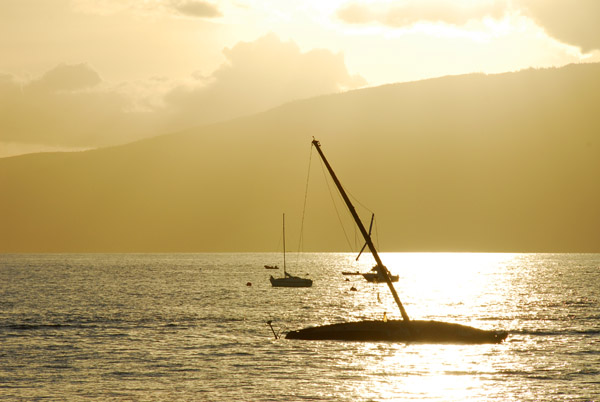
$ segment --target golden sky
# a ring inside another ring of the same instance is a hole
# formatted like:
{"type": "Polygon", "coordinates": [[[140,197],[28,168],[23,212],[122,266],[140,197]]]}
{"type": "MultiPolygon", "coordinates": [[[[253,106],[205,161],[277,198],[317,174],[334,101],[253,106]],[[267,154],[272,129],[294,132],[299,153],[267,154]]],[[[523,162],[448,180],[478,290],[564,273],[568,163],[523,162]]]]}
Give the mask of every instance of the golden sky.
{"type": "Polygon", "coordinates": [[[112,145],[265,110],[293,100],[369,86],[471,72],[498,73],[532,67],[560,66],[571,63],[600,61],[600,0],[462,0],[334,1],[234,0],[229,1],[175,0],[1,0],[0,9],[0,157],[43,150],[83,149],[112,145]]]}

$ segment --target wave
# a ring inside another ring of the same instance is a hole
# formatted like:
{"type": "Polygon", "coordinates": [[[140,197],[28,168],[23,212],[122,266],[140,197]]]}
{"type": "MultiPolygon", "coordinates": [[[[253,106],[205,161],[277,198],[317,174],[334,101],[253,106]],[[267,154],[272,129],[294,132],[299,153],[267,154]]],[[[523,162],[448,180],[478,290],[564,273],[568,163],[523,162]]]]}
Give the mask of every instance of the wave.
{"type": "Polygon", "coordinates": [[[508,332],[511,334],[527,335],[536,336],[572,336],[581,335],[596,336],[600,335],[600,329],[597,328],[593,329],[585,329],[579,330],[575,329],[555,330],[547,330],[543,329],[535,330],[528,329],[520,330],[509,330],[508,332]]]}
{"type": "Polygon", "coordinates": [[[566,315],[523,315],[491,317],[486,317],[476,318],[480,321],[522,321],[526,322],[537,321],[541,322],[548,321],[557,321],[580,322],[584,323],[589,321],[592,322],[596,322],[600,320],[600,315],[596,314],[592,314],[590,315],[580,315],[576,316],[570,315],[564,316],[566,315]]]}
{"type": "Polygon", "coordinates": [[[30,324],[0,324],[0,331],[5,330],[28,331],[47,330],[58,329],[56,330],[65,329],[71,329],[90,328],[99,327],[99,325],[89,324],[55,323],[42,324],[36,323],[30,324]]]}
{"type": "Polygon", "coordinates": [[[98,321],[65,322],[55,323],[0,323],[0,333],[7,332],[53,331],[63,331],[87,329],[119,329],[144,328],[188,328],[197,326],[195,322],[189,321],[171,321],[141,320],[137,321],[119,320],[100,320],[98,321]]]}

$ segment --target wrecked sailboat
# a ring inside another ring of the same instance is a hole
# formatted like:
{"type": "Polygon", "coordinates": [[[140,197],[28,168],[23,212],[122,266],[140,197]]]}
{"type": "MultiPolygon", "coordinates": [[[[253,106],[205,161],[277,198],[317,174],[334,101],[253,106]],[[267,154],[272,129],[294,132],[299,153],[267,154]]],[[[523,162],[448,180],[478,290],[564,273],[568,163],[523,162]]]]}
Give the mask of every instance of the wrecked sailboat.
{"type": "Polygon", "coordinates": [[[369,233],[366,229],[337,177],[322,151],[319,141],[313,139],[312,144],[316,149],[327,169],[364,239],[376,262],[375,273],[386,282],[402,316],[402,320],[385,320],[377,321],[373,320],[339,323],[307,328],[288,332],[286,339],[317,340],[366,341],[386,341],[416,343],[445,343],[466,344],[501,343],[508,335],[507,331],[484,330],[460,324],[435,321],[417,320],[410,319],[392,283],[392,277],[389,271],[383,264],[376,249],[369,233]]]}

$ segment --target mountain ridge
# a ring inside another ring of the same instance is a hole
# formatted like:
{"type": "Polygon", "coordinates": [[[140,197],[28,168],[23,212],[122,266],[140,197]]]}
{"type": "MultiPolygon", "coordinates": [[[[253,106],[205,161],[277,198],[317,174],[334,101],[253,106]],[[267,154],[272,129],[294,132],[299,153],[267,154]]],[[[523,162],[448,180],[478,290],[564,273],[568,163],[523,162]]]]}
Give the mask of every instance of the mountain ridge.
{"type": "MultiPolygon", "coordinates": [[[[281,213],[286,212],[291,246],[306,251],[345,251],[355,247],[344,240],[326,185],[311,182],[318,172],[316,154],[309,158],[310,140],[316,136],[344,185],[377,214],[383,251],[455,251],[600,252],[600,153],[600,123],[594,107],[600,102],[600,64],[582,64],[556,68],[487,75],[478,73],[393,84],[291,102],[261,113],[110,148],[72,153],[50,153],[0,158],[0,252],[153,252],[276,251],[281,213]],[[302,245],[298,233],[301,223],[308,159],[313,163],[302,245]]],[[[363,211],[365,221],[370,213],[363,211]]]]}

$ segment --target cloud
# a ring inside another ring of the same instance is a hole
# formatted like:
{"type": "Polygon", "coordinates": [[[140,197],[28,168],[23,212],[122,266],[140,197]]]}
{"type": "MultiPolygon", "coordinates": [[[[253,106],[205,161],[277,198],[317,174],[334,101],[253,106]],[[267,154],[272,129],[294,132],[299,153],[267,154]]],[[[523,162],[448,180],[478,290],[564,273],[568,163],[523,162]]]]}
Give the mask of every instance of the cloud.
{"type": "Polygon", "coordinates": [[[170,4],[172,8],[181,14],[192,17],[211,18],[223,16],[222,15],[217,6],[207,2],[202,1],[188,0],[171,0],[170,4]]]}
{"type": "Polygon", "coordinates": [[[198,18],[212,18],[221,17],[222,14],[217,5],[210,2],[199,0],[153,0],[140,2],[139,0],[71,0],[73,8],[80,12],[93,14],[106,15],[114,14],[126,11],[135,15],[150,16],[166,13],[198,18]]]}
{"type": "Polygon", "coordinates": [[[499,20],[512,13],[521,14],[533,20],[536,24],[544,29],[548,35],[561,42],[579,47],[584,52],[600,49],[600,0],[498,0],[405,0],[392,2],[379,1],[371,2],[352,2],[339,8],[336,13],[338,19],[348,24],[377,24],[394,28],[409,27],[419,22],[442,23],[457,26],[465,26],[468,22],[488,18],[499,20]]]}
{"type": "Polygon", "coordinates": [[[292,100],[311,97],[366,85],[366,81],[360,76],[351,76],[347,71],[342,54],[335,54],[325,49],[313,50],[303,53],[294,42],[282,42],[272,33],[252,42],[241,42],[229,49],[223,51],[227,61],[209,77],[204,77],[199,85],[187,85],[176,88],[167,96],[166,101],[179,110],[180,117],[190,122],[213,121],[226,119],[244,114],[256,113],[292,100]]]}
{"type": "Polygon", "coordinates": [[[243,42],[222,51],[228,61],[208,76],[195,74],[182,81],[174,81],[164,77],[153,77],[142,81],[111,84],[102,80],[100,74],[87,64],[61,64],[37,78],[25,81],[9,74],[0,74],[0,144],[11,144],[11,149],[20,144],[27,145],[26,150],[45,145],[52,149],[69,147],[78,149],[114,145],[175,131],[187,127],[201,125],[259,112],[296,99],[306,98],[363,86],[367,83],[362,77],[350,75],[346,68],[343,55],[320,49],[302,52],[294,42],[282,42],[273,33],[252,42],[243,42]]]}
{"type": "Polygon", "coordinates": [[[77,64],[69,65],[63,63],[44,74],[40,79],[34,81],[29,85],[33,88],[49,91],[72,91],[86,89],[99,85],[102,81],[98,73],[86,64],[77,64]]]}
{"type": "Polygon", "coordinates": [[[408,0],[392,3],[386,2],[364,3],[354,2],[346,5],[337,10],[337,16],[341,21],[351,24],[363,24],[376,23],[394,28],[407,27],[419,22],[438,22],[461,26],[472,20],[478,20],[488,17],[499,19],[503,17],[507,10],[507,2],[503,0],[499,1],[485,1],[473,2],[442,0],[408,0]]]}
{"type": "Polygon", "coordinates": [[[72,147],[81,148],[101,146],[127,142],[140,137],[145,132],[142,114],[128,112],[134,109],[134,102],[127,96],[102,82],[98,73],[86,64],[61,64],[36,79],[29,81],[21,81],[9,74],[0,75],[0,142],[18,144],[44,144],[54,147],[72,147]]]}
{"type": "Polygon", "coordinates": [[[522,9],[523,14],[529,17],[546,30],[547,34],[562,42],[579,47],[585,53],[594,50],[600,50],[600,1],[596,0],[516,0],[522,9]]]}

